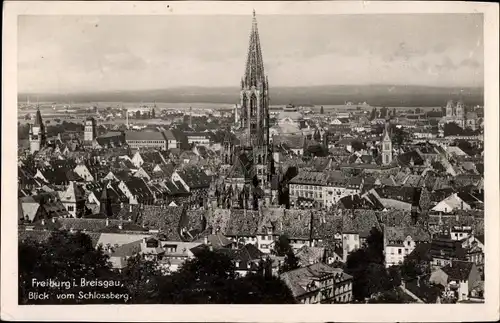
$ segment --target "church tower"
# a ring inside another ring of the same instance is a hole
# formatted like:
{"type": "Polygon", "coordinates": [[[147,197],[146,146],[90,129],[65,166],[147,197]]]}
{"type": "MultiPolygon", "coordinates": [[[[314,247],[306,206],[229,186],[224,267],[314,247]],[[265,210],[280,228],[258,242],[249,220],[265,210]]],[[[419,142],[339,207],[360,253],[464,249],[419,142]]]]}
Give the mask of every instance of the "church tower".
{"type": "Polygon", "coordinates": [[[30,147],[30,151],[32,154],[44,147],[46,143],[46,136],[45,129],[39,107],[37,107],[37,110],[34,124],[31,126],[29,135],[30,147]]]}
{"type": "Polygon", "coordinates": [[[392,143],[390,131],[390,120],[386,119],[385,127],[382,139],[382,163],[383,165],[387,165],[391,164],[392,160],[392,143]]]}
{"type": "Polygon", "coordinates": [[[91,146],[94,140],[96,139],[97,135],[97,124],[95,119],[91,117],[90,117],[85,120],[84,129],[84,145],[87,146],[91,146]]]}
{"type": "Polygon", "coordinates": [[[453,104],[454,104],[452,100],[450,100],[447,102],[446,109],[446,117],[451,118],[454,116],[454,108],[453,104]]]}
{"type": "Polygon", "coordinates": [[[223,146],[221,151],[222,155],[222,163],[225,165],[231,165],[233,164],[233,160],[234,148],[233,141],[229,132],[227,132],[223,141],[223,146]]]}
{"type": "Polygon", "coordinates": [[[272,159],[270,156],[269,133],[269,86],[267,77],[264,71],[264,67],[255,11],[253,13],[252,26],[249,39],[249,45],[244,75],[241,81],[240,100],[239,127],[242,131],[241,142],[246,150],[251,150],[253,162],[256,168],[258,178],[263,185],[270,184],[272,159]]]}
{"type": "Polygon", "coordinates": [[[256,18],[254,10],[253,14],[252,27],[250,35],[247,59],[244,76],[241,81],[240,102],[240,127],[245,130],[246,140],[245,145],[250,146],[259,147],[267,145],[268,141],[269,111],[268,83],[267,78],[264,73],[264,67],[256,18]]]}
{"type": "Polygon", "coordinates": [[[465,128],[465,106],[463,102],[461,100],[457,102],[456,109],[456,121],[455,121],[460,127],[465,128]]]}
{"type": "Polygon", "coordinates": [[[108,188],[109,183],[105,183],[103,187],[102,192],[100,199],[100,214],[105,216],[107,218],[111,218],[113,215],[111,200],[109,195],[108,188]]]}

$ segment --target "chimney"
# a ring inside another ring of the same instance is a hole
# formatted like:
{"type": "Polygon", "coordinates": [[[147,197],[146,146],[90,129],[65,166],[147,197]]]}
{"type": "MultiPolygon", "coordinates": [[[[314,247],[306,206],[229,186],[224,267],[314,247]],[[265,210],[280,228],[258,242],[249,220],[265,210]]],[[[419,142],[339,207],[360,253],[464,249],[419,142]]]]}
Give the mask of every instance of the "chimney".
{"type": "Polygon", "coordinates": [[[106,226],[109,226],[109,218],[106,218],[106,226]]]}
{"type": "Polygon", "coordinates": [[[45,226],[45,220],[46,219],[42,218],[41,223],[42,226],[45,226]]]}
{"type": "Polygon", "coordinates": [[[204,238],[204,244],[207,245],[208,245],[208,238],[206,235],[204,238]]]}

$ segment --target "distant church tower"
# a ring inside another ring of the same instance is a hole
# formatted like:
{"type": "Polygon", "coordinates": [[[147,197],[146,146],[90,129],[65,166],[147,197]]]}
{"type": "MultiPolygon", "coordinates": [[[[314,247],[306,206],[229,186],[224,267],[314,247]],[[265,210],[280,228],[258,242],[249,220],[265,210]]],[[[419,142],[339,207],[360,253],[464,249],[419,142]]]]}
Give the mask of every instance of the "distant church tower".
{"type": "Polygon", "coordinates": [[[392,160],[392,143],[390,131],[390,120],[386,119],[385,127],[383,135],[382,144],[382,163],[383,165],[387,165],[391,164],[392,160]]]}
{"type": "Polygon", "coordinates": [[[452,100],[450,100],[447,102],[446,109],[446,115],[449,119],[450,118],[454,117],[454,108],[453,104],[454,104],[452,100]]]}
{"type": "Polygon", "coordinates": [[[85,120],[84,129],[84,145],[87,146],[91,146],[94,140],[96,139],[97,135],[97,125],[96,121],[93,117],[89,117],[85,120]]]}
{"type": "Polygon", "coordinates": [[[457,103],[455,112],[457,119],[461,120],[464,119],[465,111],[465,107],[463,102],[462,101],[458,101],[457,103]]]}
{"type": "Polygon", "coordinates": [[[46,143],[46,136],[45,129],[41,114],[39,107],[38,106],[37,110],[34,124],[31,126],[29,135],[30,147],[30,151],[32,154],[44,147],[46,143]]]}
{"type": "Polygon", "coordinates": [[[269,83],[264,71],[264,67],[255,11],[253,13],[252,26],[249,41],[249,45],[245,69],[245,73],[241,81],[239,118],[240,128],[243,132],[242,137],[242,145],[247,149],[251,149],[253,154],[254,166],[256,164],[258,176],[262,184],[266,185],[270,182],[272,157],[270,152],[269,139],[269,83]]]}

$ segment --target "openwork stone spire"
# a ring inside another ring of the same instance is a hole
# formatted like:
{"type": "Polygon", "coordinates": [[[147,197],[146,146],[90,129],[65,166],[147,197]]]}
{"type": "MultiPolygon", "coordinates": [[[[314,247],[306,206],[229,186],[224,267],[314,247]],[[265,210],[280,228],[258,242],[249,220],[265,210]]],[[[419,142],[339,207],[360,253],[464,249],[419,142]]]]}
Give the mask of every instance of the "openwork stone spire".
{"type": "Polygon", "coordinates": [[[261,83],[265,82],[264,66],[263,61],[261,48],[255,12],[255,9],[253,12],[252,26],[249,39],[249,45],[246,65],[244,79],[243,81],[247,87],[257,86],[261,83]]]}

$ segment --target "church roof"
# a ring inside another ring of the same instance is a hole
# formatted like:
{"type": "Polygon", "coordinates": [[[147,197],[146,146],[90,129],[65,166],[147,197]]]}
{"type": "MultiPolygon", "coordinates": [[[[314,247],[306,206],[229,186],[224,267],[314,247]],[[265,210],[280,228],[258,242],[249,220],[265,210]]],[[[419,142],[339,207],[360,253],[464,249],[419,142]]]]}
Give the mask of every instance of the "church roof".
{"type": "Polygon", "coordinates": [[[229,176],[233,178],[242,178],[249,179],[253,178],[254,174],[253,160],[246,152],[242,152],[234,156],[233,165],[230,171],[229,176]]]}
{"type": "Polygon", "coordinates": [[[41,109],[37,108],[36,116],[35,119],[34,126],[38,126],[42,127],[44,126],[40,110],[41,109]]]}
{"type": "Polygon", "coordinates": [[[243,81],[247,86],[257,86],[261,82],[265,81],[264,67],[257,24],[254,10],[253,14],[252,27],[250,35],[249,46],[246,65],[244,78],[243,81]]]}

